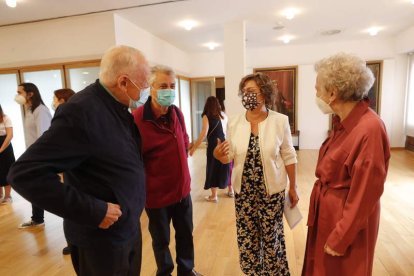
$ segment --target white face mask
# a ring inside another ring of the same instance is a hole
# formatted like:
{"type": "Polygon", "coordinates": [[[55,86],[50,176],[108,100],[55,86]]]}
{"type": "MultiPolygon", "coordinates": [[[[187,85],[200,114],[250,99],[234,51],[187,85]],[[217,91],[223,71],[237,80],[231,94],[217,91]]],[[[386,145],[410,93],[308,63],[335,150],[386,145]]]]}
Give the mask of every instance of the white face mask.
{"type": "Polygon", "coordinates": [[[26,101],[25,97],[22,97],[24,96],[18,94],[17,96],[16,94],[15,100],[18,104],[23,105],[27,102],[26,101]]]}
{"type": "Polygon", "coordinates": [[[322,113],[327,114],[333,114],[334,112],[330,106],[330,105],[320,98],[321,97],[316,96],[315,99],[315,101],[318,107],[321,111],[322,113]]]}
{"type": "Polygon", "coordinates": [[[56,107],[54,103],[55,102],[52,102],[51,107],[53,111],[56,111],[56,107]]]}

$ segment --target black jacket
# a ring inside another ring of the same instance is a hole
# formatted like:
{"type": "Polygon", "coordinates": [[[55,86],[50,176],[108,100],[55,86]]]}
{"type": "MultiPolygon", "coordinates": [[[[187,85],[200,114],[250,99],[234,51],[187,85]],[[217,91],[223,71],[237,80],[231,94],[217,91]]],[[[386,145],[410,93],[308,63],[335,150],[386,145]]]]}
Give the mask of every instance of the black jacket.
{"type": "Polygon", "coordinates": [[[34,204],[64,218],[64,226],[66,237],[69,243],[82,247],[95,246],[105,243],[120,245],[128,241],[138,233],[139,221],[145,201],[145,185],[143,161],[140,152],[140,136],[128,108],[116,101],[97,80],[97,81],[72,97],[69,101],[58,109],[52,121],[51,127],[18,159],[9,172],[8,179],[15,190],[34,204]],[[116,223],[106,230],[97,228],[106,214],[107,206],[106,202],[116,203],[121,205],[122,215],[116,223]],[[57,174],[64,171],[65,184],[60,184],[57,174]]]}

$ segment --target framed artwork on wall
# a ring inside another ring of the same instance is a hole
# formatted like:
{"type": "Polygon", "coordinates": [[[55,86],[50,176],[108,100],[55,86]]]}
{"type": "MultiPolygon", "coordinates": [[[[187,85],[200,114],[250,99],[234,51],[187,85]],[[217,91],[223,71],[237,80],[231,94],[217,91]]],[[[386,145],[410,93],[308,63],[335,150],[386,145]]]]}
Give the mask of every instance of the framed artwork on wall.
{"type": "Polygon", "coordinates": [[[268,75],[273,82],[278,92],[274,103],[272,109],[280,113],[284,114],[288,116],[291,130],[292,134],[297,132],[297,66],[290,66],[288,67],[262,68],[255,68],[254,73],[260,72],[268,75]]]}
{"type": "Polygon", "coordinates": [[[368,61],[367,63],[367,67],[372,71],[375,79],[375,81],[373,85],[369,91],[368,96],[370,100],[370,106],[379,116],[380,114],[380,98],[381,94],[382,72],[382,61],[368,61]]]}

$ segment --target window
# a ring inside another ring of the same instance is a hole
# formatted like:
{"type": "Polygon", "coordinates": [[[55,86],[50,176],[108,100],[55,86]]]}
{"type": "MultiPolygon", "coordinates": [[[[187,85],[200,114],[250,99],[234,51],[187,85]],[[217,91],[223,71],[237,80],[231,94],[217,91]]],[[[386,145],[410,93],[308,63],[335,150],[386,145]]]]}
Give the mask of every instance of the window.
{"type": "Polygon", "coordinates": [[[67,66],[68,87],[77,92],[81,91],[83,89],[87,86],[93,83],[98,79],[99,75],[99,64],[94,65],[96,66],[83,67],[80,65],[75,65],[67,66]]]}
{"type": "Polygon", "coordinates": [[[35,84],[38,88],[44,103],[50,110],[53,116],[54,112],[51,107],[53,100],[55,90],[60,89],[64,87],[64,81],[62,77],[62,69],[51,69],[47,70],[24,72],[22,74],[22,78],[23,82],[29,82],[35,84]]]}
{"type": "Polygon", "coordinates": [[[414,54],[410,54],[409,58],[410,60],[409,64],[408,83],[407,96],[406,117],[406,135],[413,137],[414,137],[414,54]]]}

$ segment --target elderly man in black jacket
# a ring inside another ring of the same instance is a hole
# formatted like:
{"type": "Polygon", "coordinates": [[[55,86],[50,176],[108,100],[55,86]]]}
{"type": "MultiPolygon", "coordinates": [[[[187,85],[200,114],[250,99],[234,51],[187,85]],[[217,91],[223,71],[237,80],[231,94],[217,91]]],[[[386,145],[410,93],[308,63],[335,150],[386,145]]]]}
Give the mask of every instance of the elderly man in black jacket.
{"type": "Polygon", "coordinates": [[[65,234],[72,251],[72,261],[77,275],[140,275],[142,240],[139,219],[145,203],[145,186],[143,162],[140,152],[140,136],[128,109],[131,102],[138,100],[142,89],[148,87],[149,66],[144,56],[136,49],[125,46],[118,46],[110,49],[102,56],[99,80],[75,95],[56,112],[50,128],[18,160],[11,169],[8,178],[14,189],[24,197],[36,205],[64,218],[64,226],[65,234]],[[65,184],[60,183],[57,173],[64,172],[65,184]]]}

